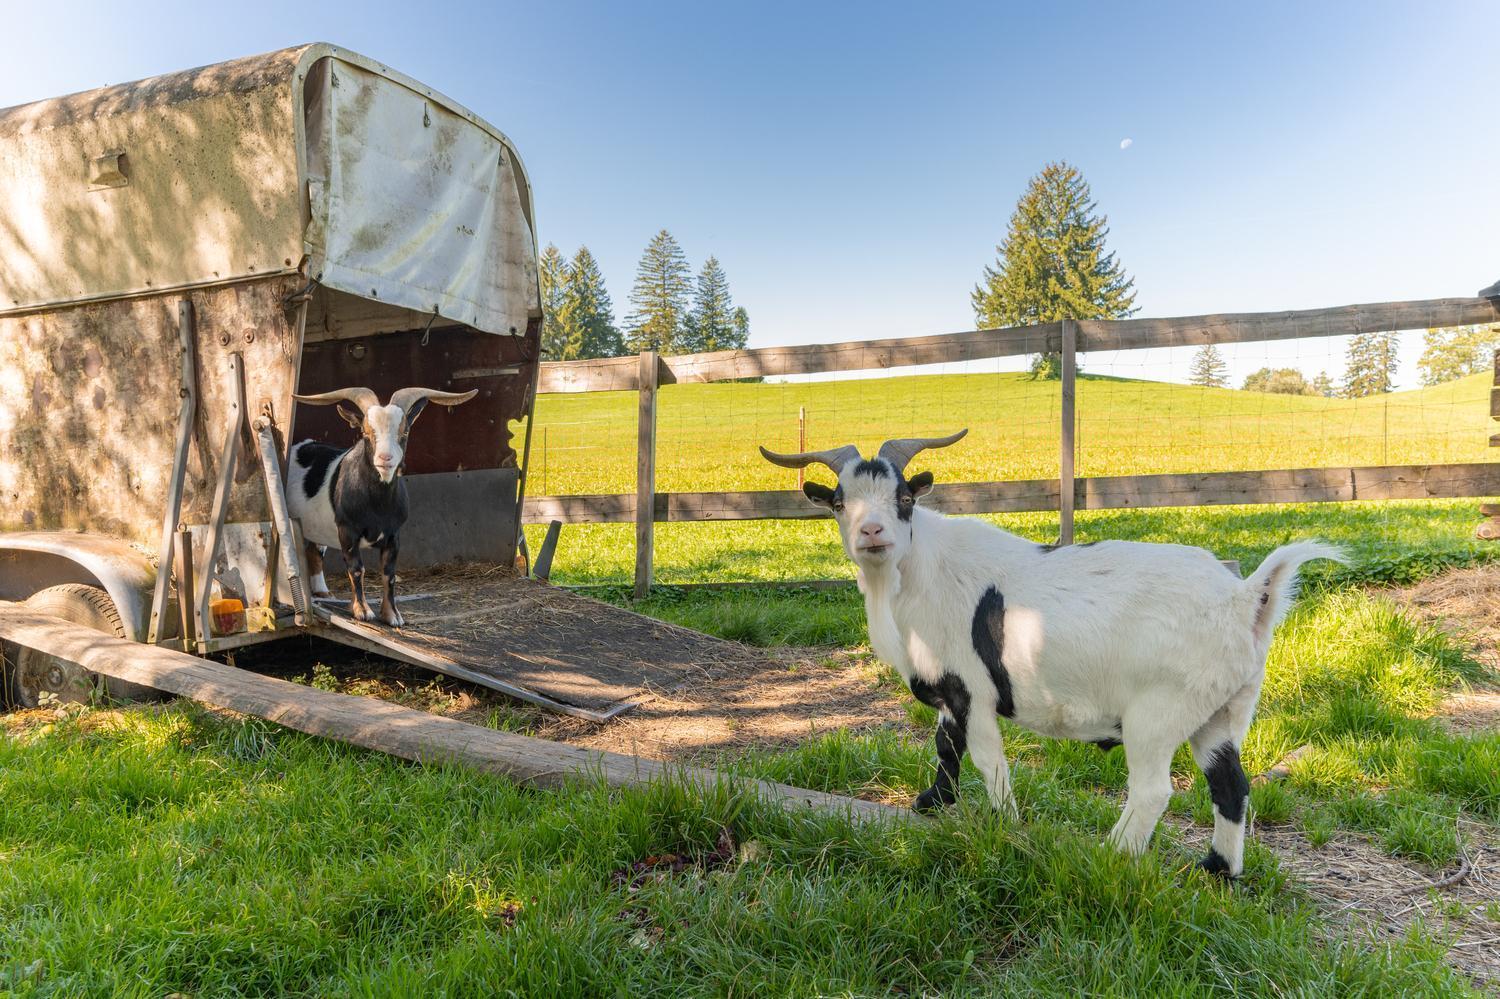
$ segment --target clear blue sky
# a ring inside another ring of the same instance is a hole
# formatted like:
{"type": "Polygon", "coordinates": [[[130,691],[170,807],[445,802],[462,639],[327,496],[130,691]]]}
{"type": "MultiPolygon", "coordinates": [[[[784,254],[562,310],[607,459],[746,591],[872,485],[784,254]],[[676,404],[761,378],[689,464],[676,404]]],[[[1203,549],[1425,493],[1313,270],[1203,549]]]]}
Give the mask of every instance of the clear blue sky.
{"type": "MultiPolygon", "coordinates": [[[[1498,12],[1490,3],[984,5],[535,3],[520,4],[252,3],[206,7],[183,3],[10,3],[6,60],[0,64],[0,107],[318,39],[353,48],[433,85],[488,118],[515,140],[535,183],[540,238],[569,252],[586,242],[600,260],[621,317],[640,249],[664,225],[679,238],[695,268],[711,252],[725,264],[737,302],[751,311],[754,345],[920,334],[973,327],[968,297],[1028,177],[1049,160],[1065,158],[1082,169],[1112,227],[1111,244],[1137,283],[1142,316],[1290,308],[1469,294],[1500,277],[1500,63],[1489,47],[1498,12]]],[[[1287,348],[1316,369],[1316,345],[1287,348]]]]}

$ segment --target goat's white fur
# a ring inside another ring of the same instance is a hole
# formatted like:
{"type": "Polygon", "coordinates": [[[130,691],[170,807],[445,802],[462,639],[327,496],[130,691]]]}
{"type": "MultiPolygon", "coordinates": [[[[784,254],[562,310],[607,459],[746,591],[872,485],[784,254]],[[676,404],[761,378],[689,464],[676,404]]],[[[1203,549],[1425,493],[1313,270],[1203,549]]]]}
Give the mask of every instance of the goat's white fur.
{"type": "MultiPolygon", "coordinates": [[[[1127,801],[1110,839],[1130,854],[1144,850],[1171,795],[1170,766],[1175,749],[1188,739],[1201,766],[1225,743],[1241,747],[1257,702],[1272,633],[1290,606],[1298,566],[1314,558],[1342,559],[1337,548],[1308,540],[1273,551],[1251,577],[1241,580],[1206,550],[1186,546],[1115,541],[1049,550],[979,520],[945,517],[914,505],[927,486],[918,480],[909,521],[898,516],[897,468],[879,461],[843,467],[835,515],[847,553],[857,563],[873,650],[907,680],[938,684],[946,673],[958,677],[968,690],[967,747],[995,807],[1016,812],[996,710],[996,687],[972,640],[971,626],[980,599],[992,585],[1004,598],[1002,663],[1008,675],[1016,724],[1052,738],[1123,741],[1129,769],[1127,801]],[[885,474],[871,474],[871,464],[885,464],[885,474]]],[[[1241,872],[1244,820],[1228,822],[1215,809],[1214,846],[1233,877],[1241,872]]]]}

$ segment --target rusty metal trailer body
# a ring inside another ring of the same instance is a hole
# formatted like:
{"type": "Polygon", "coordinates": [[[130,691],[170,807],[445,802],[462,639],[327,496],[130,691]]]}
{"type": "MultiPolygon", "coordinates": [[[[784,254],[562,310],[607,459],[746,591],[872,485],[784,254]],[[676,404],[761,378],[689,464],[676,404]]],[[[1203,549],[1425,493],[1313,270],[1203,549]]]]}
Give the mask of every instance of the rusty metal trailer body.
{"type": "MultiPolygon", "coordinates": [[[[507,136],[444,95],[365,57],[331,45],[314,44],[0,111],[0,600],[27,600],[44,591],[86,586],[118,636],[203,654],[313,630],[367,648],[372,640],[309,598],[299,533],[281,494],[289,442],[311,437],[347,445],[352,435],[330,408],[294,407],[293,395],[364,384],[383,396],[405,384],[480,394],[465,407],[427,409],[404,465],[413,509],[401,540],[403,570],[463,560],[497,565],[499,581],[515,563],[542,322],[531,185],[507,136]],[[209,601],[235,597],[248,608],[244,630],[216,631],[209,601]]],[[[391,655],[471,678],[473,671],[426,653],[419,637],[387,635],[378,644],[391,655]]],[[[478,681],[560,709],[597,717],[609,711],[554,702],[491,674],[478,681]]],[[[28,690],[47,685],[32,669],[28,690]]]]}

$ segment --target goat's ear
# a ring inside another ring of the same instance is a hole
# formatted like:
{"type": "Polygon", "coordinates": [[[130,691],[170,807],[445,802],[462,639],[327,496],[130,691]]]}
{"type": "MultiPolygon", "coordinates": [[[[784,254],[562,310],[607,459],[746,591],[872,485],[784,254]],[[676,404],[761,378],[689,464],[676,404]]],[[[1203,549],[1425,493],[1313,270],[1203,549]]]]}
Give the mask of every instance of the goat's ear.
{"type": "Polygon", "coordinates": [[[410,406],[405,412],[403,423],[404,429],[409,432],[412,426],[418,417],[428,404],[428,399],[424,398],[419,398],[410,404],[410,406]]]}
{"type": "Polygon", "coordinates": [[[835,491],[827,486],[811,481],[806,481],[803,486],[804,495],[814,504],[830,509],[832,508],[835,491]]]}
{"type": "Polygon", "coordinates": [[[363,423],[363,415],[351,410],[340,404],[336,408],[340,416],[352,427],[356,429],[362,429],[363,423]]]}
{"type": "Polygon", "coordinates": [[[933,473],[924,471],[914,476],[907,482],[915,499],[920,499],[931,491],[934,481],[933,473]]]}

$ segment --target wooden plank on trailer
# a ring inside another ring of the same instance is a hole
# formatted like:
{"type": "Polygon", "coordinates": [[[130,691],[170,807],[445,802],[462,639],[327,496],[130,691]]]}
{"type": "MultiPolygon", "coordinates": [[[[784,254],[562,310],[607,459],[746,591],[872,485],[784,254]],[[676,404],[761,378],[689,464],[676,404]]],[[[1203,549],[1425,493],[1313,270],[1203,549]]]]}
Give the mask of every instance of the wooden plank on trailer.
{"type": "Polygon", "coordinates": [[[638,432],[637,485],[634,511],[636,550],[634,581],[634,594],[637,600],[645,597],[650,589],[653,569],[654,525],[656,518],[656,498],[655,485],[658,378],[660,366],[658,352],[649,349],[638,356],[638,432]]]}
{"type": "Polygon", "coordinates": [[[843,815],[853,821],[906,820],[912,813],[896,807],[648,759],[600,751],[477,726],[373,698],[330,692],[246,671],[157,646],[144,645],[96,632],[56,617],[33,613],[21,605],[0,602],[0,634],[10,641],[51,654],[90,671],[272,721],[295,730],[424,763],[453,763],[504,776],[526,785],[555,789],[577,780],[601,779],[611,786],[639,785],[655,780],[677,780],[705,789],[730,783],[794,813],[811,809],[843,815]]]}

